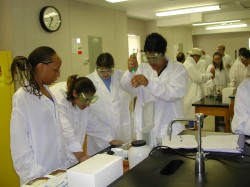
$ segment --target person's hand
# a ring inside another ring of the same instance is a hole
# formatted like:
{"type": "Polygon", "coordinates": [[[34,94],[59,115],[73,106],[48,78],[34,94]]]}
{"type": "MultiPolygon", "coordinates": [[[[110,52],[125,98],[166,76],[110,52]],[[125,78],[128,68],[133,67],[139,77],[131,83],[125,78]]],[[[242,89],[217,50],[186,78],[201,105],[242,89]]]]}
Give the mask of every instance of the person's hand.
{"type": "Polygon", "coordinates": [[[232,65],[228,64],[226,66],[228,69],[232,67],[230,66],[232,65]]]}
{"type": "Polygon", "coordinates": [[[212,79],[216,78],[215,77],[215,68],[213,66],[210,71],[210,73],[212,73],[213,74],[212,79]]]}
{"type": "Polygon", "coordinates": [[[89,158],[90,157],[82,152],[73,152],[73,153],[79,162],[81,162],[89,158]]]}
{"type": "Polygon", "coordinates": [[[114,145],[120,145],[124,143],[122,140],[113,140],[109,142],[109,144],[114,145]]]}
{"type": "Polygon", "coordinates": [[[135,75],[131,80],[131,82],[132,86],[136,88],[142,85],[145,86],[149,85],[148,84],[148,80],[144,75],[140,74],[139,75],[135,75]]]}
{"type": "Polygon", "coordinates": [[[128,60],[128,70],[131,72],[133,72],[137,70],[138,66],[138,62],[136,56],[137,55],[131,55],[129,59],[128,60]]]}
{"type": "Polygon", "coordinates": [[[82,162],[90,158],[90,156],[86,155],[84,156],[83,156],[78,160],[81,162],[82,162]]]}

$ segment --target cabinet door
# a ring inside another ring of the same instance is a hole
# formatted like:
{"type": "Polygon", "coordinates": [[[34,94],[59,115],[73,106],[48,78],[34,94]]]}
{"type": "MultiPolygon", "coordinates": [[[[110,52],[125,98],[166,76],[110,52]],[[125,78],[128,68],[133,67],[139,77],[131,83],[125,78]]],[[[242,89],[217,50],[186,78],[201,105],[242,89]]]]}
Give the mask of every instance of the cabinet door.
{"type": "Polygon", "coordinates": [[[10,119],[12,107],[12,98],[14,91],[14,85],[10,83],[11,79],[10,78],[10,68],[12,60],[11,53],[12,52],[6,51],[0,51],[0,148],[1,152],[0,159],[0,167],[2,171],[0,177],[0,186],[19,186],[19,179],[15,172],[13,168],[10,150],[10,119]]]}

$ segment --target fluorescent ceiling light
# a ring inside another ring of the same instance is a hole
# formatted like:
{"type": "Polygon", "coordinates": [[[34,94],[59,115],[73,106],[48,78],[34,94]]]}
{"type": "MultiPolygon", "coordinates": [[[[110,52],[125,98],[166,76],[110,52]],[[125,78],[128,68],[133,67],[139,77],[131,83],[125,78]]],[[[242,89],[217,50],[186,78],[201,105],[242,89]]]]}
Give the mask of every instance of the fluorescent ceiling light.
{"type": "Polygon", "coordinates": [[[206,30],[212,30],[223,29],[234,28],[247,27],[247,24],[236,24],[232,25],[226,25],[216,26],[206,27],[206,30]]]}
{"type": "Polygon", "coordinates": [[[212,5],[214,6],[210,6],[196,7],[190,8],[180,9],[172,10],[161,12],[156,13],[156,16],[160,16],[158,17],[165,16],[171,16],[176,15],[187,14],[192,13],[203,12],[216,10],[220,10],[220,9],[219,5],[212,5]]]}
{"type": "Polygon", "coordinates": [[[232,23],[239,22],[242,20],[232,20],[228,21],[224,21],[214,22],[209,22],[199,23],[191,24],[194,26],[201,26],[208,25],[219,24],[223,24],[232,23]]]}
{"type": "Polygon", "coordinates": [[[114,3],[123,2],[128,0],[106,0],[107,2],[114,3]]]}

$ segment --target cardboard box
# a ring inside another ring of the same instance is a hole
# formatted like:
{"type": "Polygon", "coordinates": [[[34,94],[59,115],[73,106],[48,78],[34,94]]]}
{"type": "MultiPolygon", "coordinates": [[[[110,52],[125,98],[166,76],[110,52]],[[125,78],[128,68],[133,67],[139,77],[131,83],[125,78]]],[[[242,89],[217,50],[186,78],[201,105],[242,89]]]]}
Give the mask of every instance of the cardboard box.
{"type": "Polygon", "coordinates": [[[102,154],[98,154],[81,163],[67,170],[68,183],[69,187],[80,187],[84,186],[91,187],[104,187],[109,185],[110,184],[118,178],[123,175],[123,166],[122,157],[112,155],[102,154]]]}
{"type": "Polygon", "coordinates": [[[58,169],[43,177],[39,177],[31,180],[22,185],[21,187],[30,187],[34,186],[39,187],[55,187],[55,186],[59,187],[64,186],[68,186],[67,183],[68,185],[67,179],[66,170],[62,169],[58,169]]]}

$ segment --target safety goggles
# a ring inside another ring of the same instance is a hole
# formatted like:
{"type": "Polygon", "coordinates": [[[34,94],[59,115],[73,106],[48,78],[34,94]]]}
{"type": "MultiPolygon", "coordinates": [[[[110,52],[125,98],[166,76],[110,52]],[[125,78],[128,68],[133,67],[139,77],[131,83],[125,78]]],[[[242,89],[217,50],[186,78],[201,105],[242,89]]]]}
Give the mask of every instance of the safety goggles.
{"type": "Polygon", "coordinates": [[[97,67],[97,70],[100,75],[112,75],[114,71],[114,68],[104,68],[106,69],[99,67],[97,67]]]}
{"type": "Polygon", "coordinates": [[[162,61],[163,58],[164,60],[165,56],[163,54],[159,53],[149,54],[144,53],[146,52],[142,52],[142,62],[147,63],[158,63],[162,61]]]}
{"type": "Polygon", "coordinates": [[[89,95],[82,93],[80,94],[79,94],[78,98],[80,102],[84,103],[85,104],[91,104],[95,103],[98,99],[98,96],[96,95],[89,95]]]}

